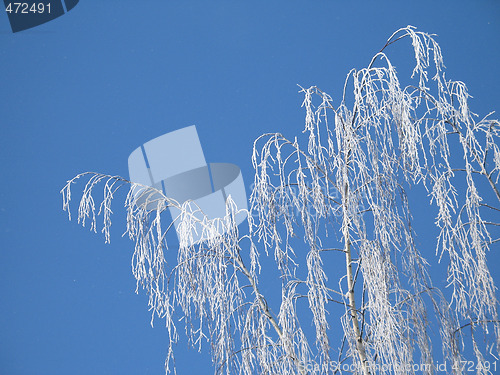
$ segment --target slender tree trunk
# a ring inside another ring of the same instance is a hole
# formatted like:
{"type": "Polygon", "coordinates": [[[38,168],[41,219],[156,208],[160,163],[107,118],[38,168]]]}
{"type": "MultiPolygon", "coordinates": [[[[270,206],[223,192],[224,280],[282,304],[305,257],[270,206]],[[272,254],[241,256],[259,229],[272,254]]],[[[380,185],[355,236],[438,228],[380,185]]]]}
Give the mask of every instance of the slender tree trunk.
{"type": "Polygon", "coordinates": [[[358,313],[356,306],[354,290],[354,280],[352,266],[352,261],[351,244],[349,232],[350,232],[349,201],[349,181],[348,174],[351,151],[349,142],[352,138],[352,125],[348,122],[347,129],[345,129],[344,148],[345,151],[343,177],[343,198],[342,202],[343,208],[343,226],[342,226],[344,241],[344,247],[346,259],[346,273],[348,285],[349,313],[352,323],[355,335],[357,352],[362,367],[363,375],[369,375],[370,373],[368,367],[368,361],[362,336],[359,322],[358,313]]]}
{"type": "Polygon", "coordinates": [[[356,345],[358,354],[362,367],[363,372],[365,375],[369,375],[370,373],[368,369],[368,362],[359,324],[358,313],[356,307],[354,291],[354,286],[352,266],[351,247],[350,241],[348,237],[348,226],[344,230],[345,243],[346,261],[346,268],[348,284],[349,311],[353,326],[356,338],[356,345]]]}

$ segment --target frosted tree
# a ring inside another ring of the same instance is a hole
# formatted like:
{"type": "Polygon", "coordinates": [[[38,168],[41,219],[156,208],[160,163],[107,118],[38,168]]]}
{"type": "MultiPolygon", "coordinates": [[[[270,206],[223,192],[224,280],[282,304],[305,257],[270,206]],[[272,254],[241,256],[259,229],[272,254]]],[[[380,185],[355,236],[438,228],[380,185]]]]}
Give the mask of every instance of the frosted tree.
{"type": "Polygon", "coordinates": [[[115,192],[124,185],[130,187],[125,203],[127,218],[126,234],[136,243],[132,264],[138,288],[146,290],[152,315],[167,321],[169,350],[165,364],[167,373],[172,371],[173,345],[178,339],[178,324],[182,324],[193,347],[210,347],[216,373],[261,374],[351,373],[360,374],[434,374],[436,361],[447,362],[447,371],[458,375],[472,370],[478,374],[495,373],[494,361],[500,350],[500,329],[496,288],[487,264],[487,252],[498,243],[500,152],[498,144],[500,123],[489,116],[480,118],[469,110],[466,84],[446,79],[441,51],[434,37],[409,26],[395,32],[365,69],[349,71],[339,103],[316,86],[300,90],[304,96],[305,126],[303,134],[290,139],[281,134],[264,134],[255,141],[252,158],[255,174],[246,224],[237,226],[234,219],[240,211],[228,196],[226,217],[213,220],[201,219],[191,202],[177,202],[153,188],[135,184],[119,177],[92,173],[79,174],[63,187],[63,208],[70,214],[71,186],[79,179],[87,180],[78,210],[78,221],[96,231],[96,217],[102,214],[105,240],[110,241],[111,205],[115,192]],[[415,205],[426,205],[437,234],[434,251],[421,255],[410,208],[415,205]],[[414,69],[404,86],[388,56],[392,44],[411,42],[414,69]],[[165,222],[163,212],[172,205],[182,212],[175,218],[182,234],[177,248],[169,250],[165,238],[173,223],[165,222]],[[263,262],[274,267],[282,296],[265,295],[261,286],[263,262]],[[207,234],[206,241],[193,245],[190,236],[195,226],[207,234]],[[430,262],[446,276],[446,283],[430,278],[430,262]],[[415,194],[410,188],[419,186],[425,191],[424,200],[412,201],[415,194]],[[104,187],[104,197],[96,204],[92,195],[104,187]]]}

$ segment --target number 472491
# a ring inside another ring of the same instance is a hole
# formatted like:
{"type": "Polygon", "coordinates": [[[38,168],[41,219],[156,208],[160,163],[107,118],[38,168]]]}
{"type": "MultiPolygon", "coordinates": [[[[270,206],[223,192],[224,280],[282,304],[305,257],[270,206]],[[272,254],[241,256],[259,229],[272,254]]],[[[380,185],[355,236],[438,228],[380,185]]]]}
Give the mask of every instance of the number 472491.
{"type": "Polygon", "coordinates": [[[468,372],[473,372],[483,370],[489,371],[493,369],[496,374],[497,366],[497,365],[496,361],[490,363],[489,361],[480,362],[476,365],[473,361],[459,361],[461,362],[455,364],[452,368],[455,370],[461,369],[458,371],[463,372],[463,371],[468,372]]]}
{"type": "Polygon", "coordinates": [[[8,3],[6,8],[6,12],[11,13],[19,14],[38,13],[51,13],[51,4],[49,3],[45,4],[41,2],[39,3],[33,3],[30,7],[30,4],[26,3],[19,3],[16,2],[12,3],[8,3]]]}

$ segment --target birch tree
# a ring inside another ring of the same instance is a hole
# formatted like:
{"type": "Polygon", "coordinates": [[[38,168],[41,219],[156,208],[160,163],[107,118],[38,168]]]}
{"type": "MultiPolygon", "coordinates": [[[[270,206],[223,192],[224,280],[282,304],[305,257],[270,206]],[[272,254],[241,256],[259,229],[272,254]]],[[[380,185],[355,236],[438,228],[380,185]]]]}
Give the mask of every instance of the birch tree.
{"type": "Polygon", "coordinates": [[[495,374],[500,337],[496,288],[487,263],[488,252],[498,244],[500,201],[498,182],[500,173],[499,122],[488,115],[481,118],[470,110],[466,84],[445,78],[442,54],[435,37],[409,26],[395,31],[365,68],[348,72],[342,93],[337,100],[316,86],[301,89],[305,119],[304,133],[291,138],[279,133],[265,134],[255,140],[251,160],[255,171],[246,223],[237,227],[234,218],[240,211],[229,196],[226,203],[226,217],[202,221],[190,202],[177,202],[154,188],[137,184],[120,177],[88,172],[75,176],[62,190],[63,208],[70,216],[71,186],[79,180],[86,180],[78,209],[78,221],[96,231],[100,214],[105,241],[110,242],[111,206],[116,191],[123,187],[129,188],[124,205],[127,217],[126,233],[135,244],[132,266],[138,289],[146,290],[152,315],[165,321],[168,331],[168,354],[165,364],[166,373],[175,372],[173,347],[183,327],[192,346],[210,349],[216,374],[330,374],[335,373],[374,374],[433,374],[440,371],[435,362],[446,363],[447,373],[462,374],[472,370],[478,374],[495,374]],[[422,252],[410,208],[425,206],[436,233],[435,250],[422,252]],[[407,43],[413,69],[411,76],[400,79],[389,57],[393,43],[407,43]],[[173,225],[162,215],[169,206],[180,208],[181,214],[173,219],[184,229],[177,248],[168,247],[166,235],[173,225]],[[266,295],[261,282],[270,278],[261,271],[264,265],[274,268],[281,295],[266,295]],[[192,245],[190,228],[196,226],[211,234],[206,241],[192,245]],[[431,277],[430,266],[446,275],[446,283],[431,277]],[[412,201],[414,187],[425,191],[422,201],[412,201]]]}

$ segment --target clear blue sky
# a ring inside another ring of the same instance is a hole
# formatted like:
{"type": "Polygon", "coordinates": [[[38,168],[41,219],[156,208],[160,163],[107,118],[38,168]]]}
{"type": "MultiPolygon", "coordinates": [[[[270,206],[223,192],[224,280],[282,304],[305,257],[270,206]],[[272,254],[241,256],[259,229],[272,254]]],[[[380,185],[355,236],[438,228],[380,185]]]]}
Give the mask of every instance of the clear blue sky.
{"type": "MultiPolygon", "coordinates": [[[[133,243],[121,236],[123,227],[113,226],[111,245],[104,245],[103,238],[69,221],[61,209],[60,190],[67,180],[83,170],[128,176],[127,159],[130,152],[144,142],[175,129],[196,123],[207,161],[235,163],[241,167],[247,188],[252,181],[251,150],[253,140],[262,133],[276,131],[292,138],[302,130],[304,117],[297,85],[317,85],[338,99],[348,70],[365,66],[393,31],[410,23],[423,31],[438,34],[449,78],[466,82],[473,97],[472,110],[481,115],[500,110],[500,3],[496,1],[340,1],[336,0],[260,1],[82,0],[71,12],[45,25],[12,35],[5,12],[0,12],[0,232],[0,375],[162,374],[167,345],[166,334],[159,319],[151,329],[146,297],[142,291],[137,296],[130,265],[133,243]]],[[[180,374],[212,374],[210,358],[180,346],[176,354],[180,374]]],[[[117,223],[124,219],[120,201],[114,205],[117,223]]],[[[409,46],[402,61],[413,62],[409,46]]],[[[500,282],[500,274],[492,264],[494,278],[500,282]]]]}

